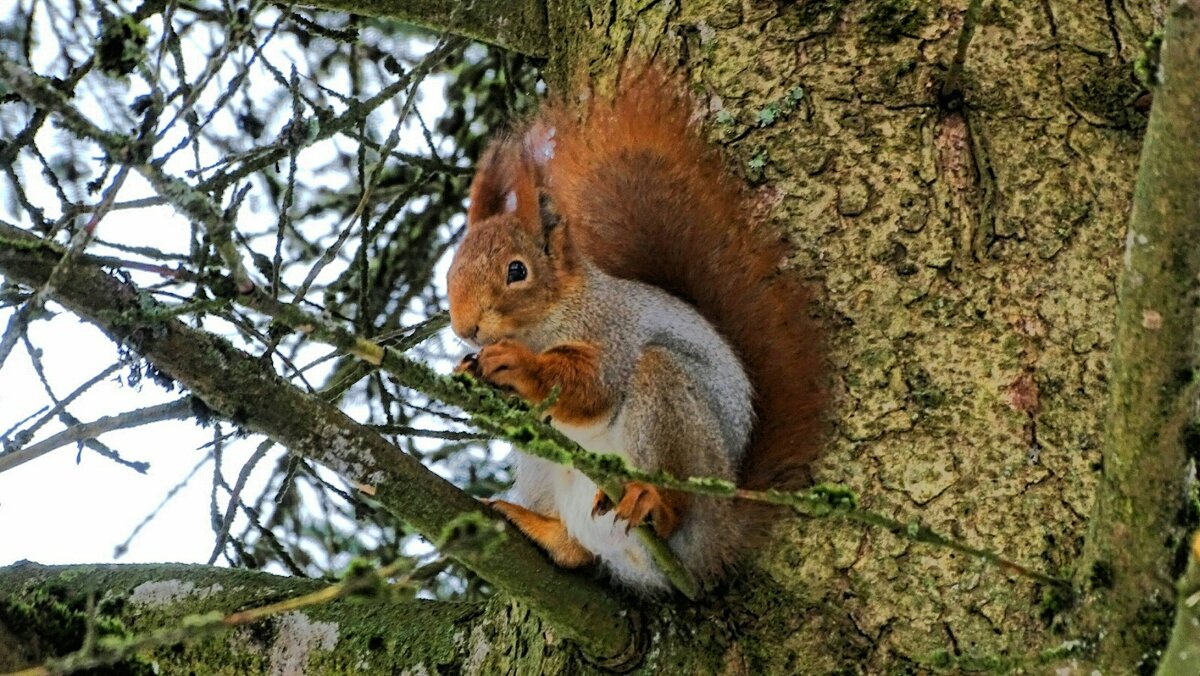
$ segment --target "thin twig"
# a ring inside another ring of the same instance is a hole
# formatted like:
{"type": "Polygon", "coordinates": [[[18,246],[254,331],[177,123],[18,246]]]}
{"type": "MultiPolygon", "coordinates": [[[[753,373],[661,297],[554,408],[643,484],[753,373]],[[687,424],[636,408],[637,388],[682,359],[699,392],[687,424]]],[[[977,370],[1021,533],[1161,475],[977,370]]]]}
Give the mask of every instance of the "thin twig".
{"type": "MultiPolygon", "coordinates": [[[[662,472],[650,473],[631,468],[617,456],[589,453],[507,397],[482,392],[483,388],[467,388],[456,380],[439,376],[395,350],[354,335],[341,328],[256,294],[239,301],[317,339],[335,346],[395,376],[401,383],[467,411],[472,416],[471,424],[491,434],[510,440],[524,451],[545,459],[574,467],[590,478],[616,502],[624,481],[635,480],[692,493],[786,505],[809,516],[838,516],[857,522],[884,528],[910,540],[952,548],[1043,583],[1069,588],[1069,582],[1031,569],[992,552],[958,542],[914,521],[907,523],[858,508],[851,491],[838,487],[821,487],[809,491],[785,492],[740,490],[730,482],[711,478],[678,479],[662,472]]],[[[669,575],[686,573],[672,552],[647,528],[647,535],[638,535],[646,542],[660,567],[669,575]]],[[[686,576],[682,576],[672,584],[687,586],[686,576]]]]}
{"type": "Polygon", "coordinates": [[[51,420],[60,416],[67,406],[98,383],[111,375],[121,368],[120,362],[111,365],[78,387],[65,397],[60,400],[50,395],[55,405],[29,427],[18,432],[14,436],[14,441],[20,445],[24,445],[37,431],[51,420]]]}
{"type": "Polygon", "coordinates": [[[196,464],[183,479],[176,483],[166,494],[159,504],[147,514],[142,519],[133,529],[123,542],[114,547],[113,559],[121,558],[127,551],[132,541],[140,532],[146,526],[155,518],[167,504],[172,499],[187,485],[207,462],[213,458],[212,453],[207,453],[196,464]]]}
{"type": "Polygon", "coordinates": [[[243,466],[230,492],[229,503],[221,523],[217,538],[207,564],[212,565],[224,549],[225,544],[240,502],[240,495],[252,471],[274,445],[274,441],[268,439],[259,444],[255,451],[243,466]]]}
{"type": "Polygon", "coordinates": [[[91,422],[75,425],[35,444],[0,454],[0,473],[35,459],[63,446],[95,438],[105,433],[120,429],[126,429],[167,420],[187,418],[191,413],[190,397],[185,397],[175,401],[111,416],[99,418],[91,422]]]}

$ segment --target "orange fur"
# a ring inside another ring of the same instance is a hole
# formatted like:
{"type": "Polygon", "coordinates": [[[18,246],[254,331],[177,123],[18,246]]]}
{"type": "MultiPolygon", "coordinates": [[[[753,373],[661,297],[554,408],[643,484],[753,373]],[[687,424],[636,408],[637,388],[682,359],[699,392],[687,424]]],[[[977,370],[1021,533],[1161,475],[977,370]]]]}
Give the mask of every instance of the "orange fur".
{"type": "Polygon", "coordinates": [[[488,503],[548,553],[556,564],[565,568],[575,568],[588,564],[595,557],[567,533],[566,527],[560,519],[543,515],[511,502],[500,500],[493,500],[488,503]]]}
{"type": "MultiPolygon", "coordinates": [[[[617,517],[627,521],[627,529],[641,525],[649,518],[657,535],[663,538],[668,537],[678,529],[686,504],[686,493],[659,488],[651,484],[635,481],[625,483],[623,496],[615,508],[617,517]]],[[[593,516],[604,514],[613,509],[611,502],[602,490],[598,490],[594,499],[592,512],[593,516]]]]}
{"type": "Polygon", "coordinates": [[[828,401],[821,330],[809,316],[810,297],[794,275],[778,272],[787,255],[784,239],[766,224],[746,221],[747,208],[735,183],[723,172],[721,159],[704,145],[691,119],[692,103],[674,79],[653,68],[626,74],[613,102],[593,100],[581,124],[575,111],[560,102],[545,109],[535,124],[558,128],[547,191],[564,220],[572,225],[580,253],[610,274],[660,287],[695,306],[735,347],[755,388],[757,422],[740,475],[741,486],[754,489],[803,487],[809,480],[807,468],[825,442],[825,412],[828,401]]]}
{"type": "Polygon", "coordinates": [[[548,412],[553,419],[571,424],[580,425],[591,423],[608,411],[611,405],[611,399],[602,386],[599,367],[600,351],[596,345],[583,342],[573,342],[557,345],[540,353],[535,353],[516,341],[504,340],[484,347],[477,356],[479,375],[486,381],[498,386],[510,388],[523,398],[535,404],[542,402],[558,387],[558,396],[548,412]]]}

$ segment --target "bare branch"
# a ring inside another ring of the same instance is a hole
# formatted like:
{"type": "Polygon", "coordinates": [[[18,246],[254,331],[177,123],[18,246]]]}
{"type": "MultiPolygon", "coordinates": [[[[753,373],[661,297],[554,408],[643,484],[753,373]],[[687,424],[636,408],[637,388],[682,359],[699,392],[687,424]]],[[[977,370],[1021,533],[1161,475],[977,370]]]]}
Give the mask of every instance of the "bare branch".
{"type": "MultiPolygon", "coordinates": [[[[296,453],[310,457],[342,475],[428,538],[439,542],[446,530],[467,515],[478,515],[483,511],[477,502],[366,427],[350,419],[343,412],[285,382],[265,364],[212,335],[166,317],[137,290],[82,261],[69,270],[53,299],[92,323],[116,341],[131,346],[161,370],[187,386],[212,409],[250,429],[264,433],[296,453]]],[[[622,606],[605,589],[582,577],[556,568],[524,537],[503,537],[482,548],[447,552],[488,581],[534,608],[540,616],[595,657],[620,662],[634,657],[635,635],[622,606]]],[[[61,255],[40,239],[15,228],[0,225],[0,273],[17,282],[35,286],[43,283],[61,255]]]]}
{"type": "Polygon", "coordinates": [[[26,447],[0,454],[0,473],[35,459],[63,446],[95,438],[105,433],[120,429],[126,429],[173,419],[182,419],[188,417],[192,410],[189,396],[168,403],[136,410],[117,415],[103,417],[91,422],[73,426],[42,441],[26,447]]]}

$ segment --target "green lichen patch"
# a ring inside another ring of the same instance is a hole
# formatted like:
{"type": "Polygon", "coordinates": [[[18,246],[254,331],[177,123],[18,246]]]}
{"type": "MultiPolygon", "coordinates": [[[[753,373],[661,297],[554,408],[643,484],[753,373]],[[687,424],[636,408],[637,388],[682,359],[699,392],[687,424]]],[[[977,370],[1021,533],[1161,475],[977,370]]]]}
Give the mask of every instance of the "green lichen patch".
{"type": "MultiPolygon", "coordinates": [[[[756,115],[757,126],[764,127],[773,125],[778,121],[785,120],[793,114],[805,97],[805,90],[803,86],[797,85],[790,89],[782,98],[772,102],[760,109],[756,115]]],[[[718,115],[718,123],[721,120],[718,115]]]]}
{"type": "Polygon", "coordinates": [[[762,181],[765,177],[765,171],[769,160],[767,150],[759,148],[746,164],[746,179],[752,183],[757,183],[762,181]]]}

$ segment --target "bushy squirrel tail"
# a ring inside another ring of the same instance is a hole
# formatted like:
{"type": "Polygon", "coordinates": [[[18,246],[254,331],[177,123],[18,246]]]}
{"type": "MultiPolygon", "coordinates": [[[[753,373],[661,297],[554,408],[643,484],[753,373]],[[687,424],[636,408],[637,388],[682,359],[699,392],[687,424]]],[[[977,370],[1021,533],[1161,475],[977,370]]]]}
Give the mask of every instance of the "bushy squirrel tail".
{"type": "Polygon", "coordinates": [[[822,333],[810,314],[810,295],[795,276],[778,271],[786,256],[786,241],[766,224],[751,222],[737,185],[724,171],[721,159],[704,144],[692,119],[694,104],[675,79],[654,67],[626,73],[615,97],[608,101],[592,99],[581,122],[576,108],[564,103],[549,105],[534,123],[553,130],[549,193],[585,255],[609,274],[658,286],[693,305],[733,344],[749,374],[755,393],[756,424],[740,474],[740,486],[752,489],[795,489],[809,483],[808,467],[825,442],[827,390],[822,333]]]}

